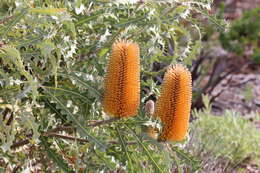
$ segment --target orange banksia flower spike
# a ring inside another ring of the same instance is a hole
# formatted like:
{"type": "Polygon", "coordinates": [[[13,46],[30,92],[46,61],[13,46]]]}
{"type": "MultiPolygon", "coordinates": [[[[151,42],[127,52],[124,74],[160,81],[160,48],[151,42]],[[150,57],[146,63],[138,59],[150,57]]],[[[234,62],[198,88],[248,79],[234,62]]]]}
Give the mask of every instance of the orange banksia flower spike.
{"type": "Polygon", "coordinates": [[[130,41],[123,40],[119,40],[114,43],[112,47],[112,50],[105,79],[105,88],[103,102],[104,111],[113,117],[119,118],[124,117],[128,117],[136,115],[138,110],[140,99],[140,69],[139,48],[138,44],[130,41]]]}
{"type": "Polygon", "coordinates": [[[161,89],[161,94],[157,102],[155,111],[154,115],[160,118],[163,124],[163,129],[158,140],[163,141],[181,141],[184,139],[188,129],[190,113],[191,108],[192,88],[192,83],[191,74],[186,67],[180,64],[169,67],[164,77],[163,83],[161,89]]]}

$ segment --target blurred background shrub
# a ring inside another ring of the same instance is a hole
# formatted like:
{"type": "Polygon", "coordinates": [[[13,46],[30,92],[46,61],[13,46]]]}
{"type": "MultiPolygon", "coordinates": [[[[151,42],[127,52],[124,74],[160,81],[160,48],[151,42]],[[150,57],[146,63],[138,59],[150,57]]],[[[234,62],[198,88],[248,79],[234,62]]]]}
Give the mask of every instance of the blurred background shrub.
{"type": "Polygon", "coordinates": [[[232,23],[230,28],[228,32],[222,33],[221,33],[220,37],[220,41],[223,47],[224,48],[229,51],[233,52],[241,56],[242,55],[249,51],[253,51],[249,54],[251,54],[252,60],[256,63],[260,63],[260,55],[259,53],[260,45],[259,41],[260,37],[260,20],[259,22],[260,16],[260,7],[257,7],[253,9],[245,12],[242,17],[236,20],[232,23]]]}
{"type": "MultiPolygon", "coordinates": [[[[192,122],[190,140],[187,148],[193,155],[198,157],[202,162],[203,167],[202,168],[203,172],[231,172],[236,171],[241,163],[248,163],[253,162],[259,164],[260,162],[260,152],[258,148],[260,147],[260,143],[258,142],[260,139],[260,131],[256,128],[255,124],[250,121],[250,119],[244,117],[239,113],[231,110],[227,110],[220,116],[214,116],[211,112],[211,106],[207,104],[210,102],[205,100],[206,108],[202,110],[193,112],[195,117],[196,115],[197,119],[193,124],[192,122]]],[[[252,114],[250,118],[255,118],[259,119],[259,114],[252,114]]],[[[204,100],[209,98],[204,97],[204,100]]]]}

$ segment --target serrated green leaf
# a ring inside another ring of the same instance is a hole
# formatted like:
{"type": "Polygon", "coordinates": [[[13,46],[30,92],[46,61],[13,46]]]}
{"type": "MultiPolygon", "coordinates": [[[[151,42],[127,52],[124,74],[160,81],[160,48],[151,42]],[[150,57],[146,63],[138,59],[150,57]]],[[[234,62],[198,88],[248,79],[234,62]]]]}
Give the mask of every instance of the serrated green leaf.
{"type": "Polygon", "coordinates": [[[57,97],[47,90],[45,88],[46,93],[54,99],[57,103],[57,104],[61,106],[62,110],[66,112],[69,117],[73,122],[74,124],[75,122],[76,128],[77,126],[88,139],[91,143],[92,142],[98,146],[102,149],[106,149],[107,147],[106,145],[101,142],[93,136],[87,132],[87,131],[82,125],[75,117],[67,108],[57,97]]]}
{"type": "MultiPolygon", "coordinates": [[[[21,117],[21,121],[25,128],[26,127],[28,129],[32,129],[33,133],[33,135],[32,139],[36,140],[40,137],[40,133],[38,131],[39,125],[36,121],[35,123],[35,119],[34,116],[30,113],[32,112],[27,112],[25,109],[22,113],[21,117]]],[[[29,105],[27,105],[27,110],[29,107],[29,105]]]]}
{"type": "Polygon", "coordinates": [[[92,92],[93,92],[93,93],[96,97],[100,99],[101,97],[101,95],[98,90],[97,90],[93,87],[88,84],[88,83],[84,81],[80,78],[73,74],[69,74],[67,75],[73,78],[73,79],[77,81],[88,89],[92,92]]]}
{"type": "Polygon", "coordinates": [[[66,89],[62,88],[52,87],[47,86],[43,86],[43,87],[53,90],[60,91],[64,94],[65,93],[68,95],[72,94],[73,95],[84,100],[84,102],[88,103],[92,103],[91,102],[87,97],[83,95],[78,93],[71,90],[66,89]]]}
{"type": "Polygon", "coordinates": [[[69,168],[69,166],[59,154],[56,154],[58,153],[54,150],[50,148],[50,144],[47,142],[47,138],[46,137],[42,137],[40,138],[43,144],[48,155],[59,167],[60,168],[67,173],[71,173],[75,172],[73,171],[69,168]]]}
{"type": "MultiPolygon", "coordinates": [[[[0,48],[0,57],[4,58],[5,60],[6,61],[15,65],[20,74],[25,76],[29,83],[29,87],[27,89],[28,91],[25,90],[24,92],[28,92],[31,90],[32,90],[32,94],[33,102],[35,102],[37,95],[38,97],[38,92],[37,90],[38,86],[38,82],[33,79],[33,77],[29,72],[25,70],[25,68],[22,57],[21,58],[20,53],[16,48],[9,46],[5,46],[0,48]]],[[[23,94],[22,92],[21,94],[23,94]]]]}
{"type": "Polygon", "coordinates": [[[5,27],[1,28],[0,33],[1,37],[0,35],[0,38],[4,37],[9,33],[13,26],[14,26],[26,15],[28,11],[26,9],[22,9],[20,13],[12,17],[13,18],[5,27]]]}

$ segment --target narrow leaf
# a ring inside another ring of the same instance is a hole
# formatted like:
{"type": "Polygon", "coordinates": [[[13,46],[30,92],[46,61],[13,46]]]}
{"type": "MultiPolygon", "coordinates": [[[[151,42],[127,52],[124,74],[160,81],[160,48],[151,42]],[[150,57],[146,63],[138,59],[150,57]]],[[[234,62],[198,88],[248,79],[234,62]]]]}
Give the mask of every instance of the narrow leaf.
{"type": "Polygon", "coordinates": [[[20,13],[13,17],[14,19],[8,24],[7,24],[6,28],[5,26],[3,31],[0,31],[0,35],[2,35],[1,38],[5,36],[10,31],[13,26],[14,26],[26,15],[27,11],[28,10],[22,10],[20,13]]]}
{"type": "Polygon", "coordinates": [[[34,13],[45,14],[50,15],[54,15],[58,13],[66,12],[66,8],[33,8],[29,10],[29,12],[34,13]]]}
{"type": "Polygon", "coordinates": [[[90,90],[94,93],[96,93],[94,94],[98,97],[101,97],[101,95],[95,88],[91,86],[81,79],[75,75],[73,74],[68,74],[69,76],[73,78],[73,79],[77,81],[82,85],[86,87],[86,88],[90,90]]]}
{"type": "Polygon", "coordinates": [[[93,136],[88,133],[87,131],[82,125],[75,117],[67,108],[57,97],[52,94],[47,90],[45,88],[45,90],[49,96],[50,96],[60,105],[70,118],[73,122],[79,128],[88,139],[89,141],[94,143],[98,145],[100,148],[105,149],[108,147],[102,143],[97,139],[93,136]]]}
{"type": "Polygon", "coordinates": [[[126,142],[121,133],[118,127],[116,125],[116,131],[121,145],[124,151],[126,156],[127,156],[129,168],[129,172],[132,172],[132,159],[131,159],[127,149],[126,142]]]}
{"type": "Polygon", "coordinates": [[[154,166],[156,170],[156,172],[161,173],[165,172],[160,167],[152,156],[148,149],[147,148],[143,143],[141,140],[133,130],[126,125],[125,125],[129,130],[130,131],[131,131],[133,135],[134,135],[137,140],[138,144],[142,147],[146,155],[147,155],[151,162],[154,166]]]}
{"type": "Polygon", "coordinates": [[[69,168],[68,164],[64,161],[62,157],[55,152],[55,150],[51,149],[47,141],[47,138],[45,137],[41,137],[42,144],[43,144],[48,155],[59,167],[60,168],[67,173],[71,173],[75,172],[70,169],[69,168]]]}
{"type": "Polygon", "coordinates": [[[70,94],[78,97],[83,99],[85,102],[90,103],[92,102],[88,99],[88,98],[81,94],[73,91],[72,90],[68,90],[68,89],[53,87],[45,86],[43,87],[53,90],[61,91],[68,94],[69,96],[70,94]]]}

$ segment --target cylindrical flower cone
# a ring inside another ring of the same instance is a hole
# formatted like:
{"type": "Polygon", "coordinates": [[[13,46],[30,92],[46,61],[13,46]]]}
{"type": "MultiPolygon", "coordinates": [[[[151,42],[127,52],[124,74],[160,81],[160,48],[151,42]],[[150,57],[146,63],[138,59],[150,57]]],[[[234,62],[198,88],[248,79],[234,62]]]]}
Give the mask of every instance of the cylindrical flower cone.
{"type": "Polygon", "coordinates": [[[139,49],[139,45],[130,41],[120,40],[113,44],[111,54],[105,79],[105,88],[103,102],[104,111],[109,115],[117,118],[128,117],[136,115],[137,113],[140,101],[140,68],[139,49]]]}
{"type": "Polygon", "coordinates": [[[192,90],[192,84],[191,73],[182,65],[180,64],[169,67],[164,77],[163,83],[161,89],[161,94],[157,102],[155,111],[154,115],[160,118],[163,124],[163,129],[158,140],[163,141],[182,141],[185,137],[188,129],[190,113],[191,108],[192,90]]]}

